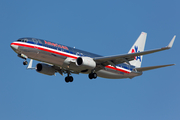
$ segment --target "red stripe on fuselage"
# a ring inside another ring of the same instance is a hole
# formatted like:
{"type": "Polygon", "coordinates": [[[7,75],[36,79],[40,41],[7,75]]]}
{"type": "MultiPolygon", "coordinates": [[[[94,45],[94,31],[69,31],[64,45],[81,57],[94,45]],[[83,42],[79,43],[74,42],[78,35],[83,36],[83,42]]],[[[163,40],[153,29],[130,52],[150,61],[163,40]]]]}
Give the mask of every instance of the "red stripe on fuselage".
{"type": "Polygon", "coordinates": [[[129,73],[131,72],[121,69],[110,66],[106,66],[104,67],[108,68],[122,72],[130,74],[129,73]]]}
{"type": "MultiPolygon", "coordinates": [[[[35,46],[33,45],[29,45],[18,43],[11,43],[11,45],[15,45],[24,47],[33,48],[48,52],[60,55],[72,58],[77,59],[77,57],[70,55],[58,52],[44,48],[35,46]]],[[[128,73],[129,75],[130,72],[125,70],[113,67],[108,65],[109,66],[104,66],[107,68],[108,68],[119,71],[124,73],[128,73]]]]}

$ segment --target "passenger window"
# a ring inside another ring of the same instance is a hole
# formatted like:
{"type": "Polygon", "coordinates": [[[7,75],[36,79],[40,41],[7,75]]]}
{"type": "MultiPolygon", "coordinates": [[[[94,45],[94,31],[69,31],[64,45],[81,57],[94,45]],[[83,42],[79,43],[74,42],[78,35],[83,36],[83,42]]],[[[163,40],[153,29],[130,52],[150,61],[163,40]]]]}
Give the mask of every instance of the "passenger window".
{"type": "Polygon", "coordinates": [[[83,56],[83,53],[80,53],[80,56],[83,56]]]}
{"type": "Polygon", "coordinates": [[[77,55],[79,55],[78,51],[76,54],[77,55]]]}
{"type": "Polygon", "coordinates": [[[70,52],[71,54],[75,54],[71,51],[70,52]]]}

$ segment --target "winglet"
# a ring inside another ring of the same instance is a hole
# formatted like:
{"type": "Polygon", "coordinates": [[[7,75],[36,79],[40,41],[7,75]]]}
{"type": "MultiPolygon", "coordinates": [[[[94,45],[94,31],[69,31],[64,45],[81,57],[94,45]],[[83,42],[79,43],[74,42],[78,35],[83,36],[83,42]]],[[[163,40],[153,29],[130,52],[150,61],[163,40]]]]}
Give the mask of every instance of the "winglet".
{"type": "Polygon", "coordinates": [[[174,35],[174,36],[167,47],[170,48],[173,46],[174,41],[176,37],[176,35],[174,35]]]}

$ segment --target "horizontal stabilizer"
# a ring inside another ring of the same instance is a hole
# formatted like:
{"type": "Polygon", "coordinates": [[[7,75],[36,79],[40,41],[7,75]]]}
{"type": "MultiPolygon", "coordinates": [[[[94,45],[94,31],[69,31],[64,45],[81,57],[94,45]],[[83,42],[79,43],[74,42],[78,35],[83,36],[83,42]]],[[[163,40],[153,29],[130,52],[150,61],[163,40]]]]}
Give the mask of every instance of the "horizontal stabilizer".
{"type": "Polygon", "coordinates": [[[169,64],[167,65],[152,66],[148,67],[134,68],[138,71],[145,71],[155,69],[164,67],[176,65],[174,64],[169,64]]]}

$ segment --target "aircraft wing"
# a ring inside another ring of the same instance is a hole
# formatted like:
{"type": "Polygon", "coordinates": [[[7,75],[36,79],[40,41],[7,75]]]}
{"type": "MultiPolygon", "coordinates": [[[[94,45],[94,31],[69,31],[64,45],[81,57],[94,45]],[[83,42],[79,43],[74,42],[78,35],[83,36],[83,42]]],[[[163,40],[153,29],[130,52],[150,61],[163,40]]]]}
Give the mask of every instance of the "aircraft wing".
{"type": "Polygon", "coordinates": [[[156,52],[157,52],[169,49],[172,47],[176,36],[174,36],[170,42],[168,46],[162,48],[151,50],[141,52],[133,53],[118,55],[111,56],[99,57],[95,57],[94,60],[99,65],[108,66],[106,65],[111,65],[115,67],[115,65],[126,62],[126,63],[130,64],[129,61],[134,60],[135,55],[136,56],[140,56],[153,53],[156,52]]]}

